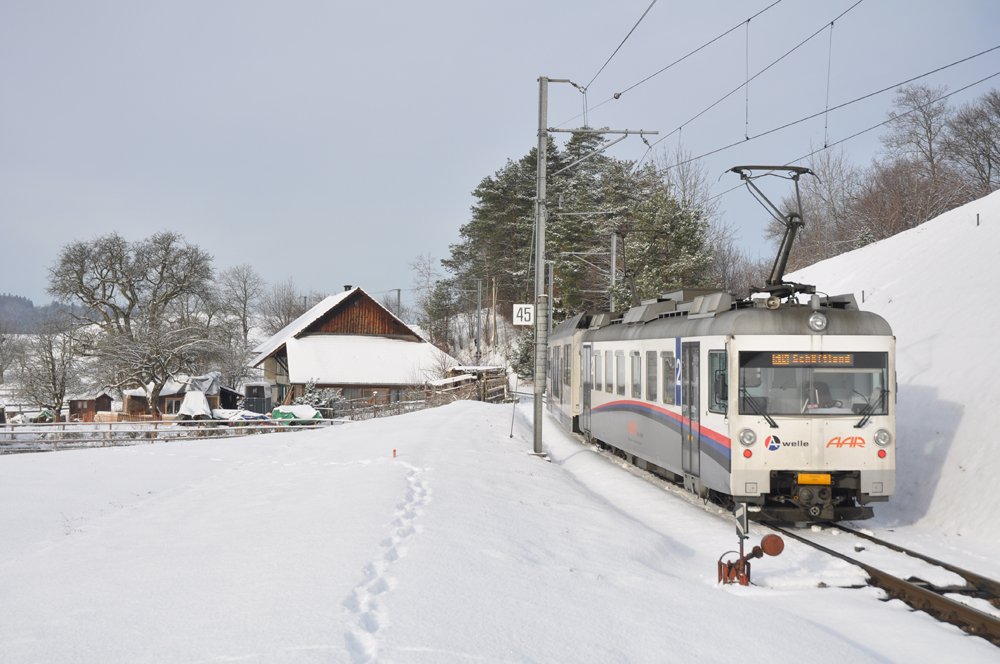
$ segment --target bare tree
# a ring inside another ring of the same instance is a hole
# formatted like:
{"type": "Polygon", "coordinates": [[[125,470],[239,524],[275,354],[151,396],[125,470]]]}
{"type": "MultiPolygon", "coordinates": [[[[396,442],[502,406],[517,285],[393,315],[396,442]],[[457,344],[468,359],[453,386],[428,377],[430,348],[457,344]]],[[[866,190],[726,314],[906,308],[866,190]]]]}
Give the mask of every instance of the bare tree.
{"type": "Polygon", "coordinates": [[[20,336],[12,331],[13,326],[5,321],[0,321],[0,384],[4,383],[5,372],[14,367],[23,351],[23,342],[20,336]]]}
{"type": "Polygon", "coordinates": [[[192,370],[204,358],[210,344],[207,320],[197,315],[194,300],[209,301],[212,276],[211,256],[176,233],[165,231],[131,244],[115,232],[88,242],[76,241],[64,247],[50,273],[49,293],[66,302],[78,301],[84,307],[77,317],[96,324],[101,332],[90,337],[87,352],[96,357],[106,385],[110,387],[142,387],[148,389],[153,416],[160,415],[155,400],[166,381],[181,371],[192,370]]]}
{"type": "Polygon", "coordinates": [[[969,200],[968,190],[961,185],[953,170],[942,163],[939,167],[937,179],[927,177],[925,163],[900,159],[886,162],[875,162],[864,176],[858,195],[852,205],[845,234],[857,247],[886,238],[919,225],[969,200]]]}
{"type": "Polygon", "coordinates": [[[81,387],[79,345],[74,336],[74,329],[67,320],[52,318],[39,324],[39,332],[27,336],[23,352],[19,356],[17,368],[18,396],[25,401],[53,411],[56,421],[60,419],[63,405],[67,395],[81,387]]]}
{"type": "Polygon", "coordinates": [[[657,168],[661,172],[669,194],[685,209],[696,209],[704,219],[715,220],[718,216],[719,200],[711,196],[707,173],[704,165],[701,161],[692,159],[691,152],[680,145],[672,150],[664,150],[656,159],[657,168]]]}
{"type": "Polygon", "coordinates": [[[260,307],[261,327],[264,333],[270,336],[276,333],[307,311],[308,296],[299,294],[292,279],[290,278],[283,282],[272,285],[271,289],[265,292],[260,299],[260,307]]]}
{"type": "Polygon", "coordinates": [[[258,303],[265,291],[265,282],[249,264],[242,264],[225,270],[220,273],[218,281],[219,292],[218,296],[220,308],[224,314],[238,325],[243,342],[249,345],[251,332],[258,303]]]}
{"type": "Polygon", "coordinates": [[[961,174],[974,183],[974,195],[985,195],[1000,187],[1000,91],[992,90],[975,102],[963,107],[949,120],[943,146],[946,154],[961,174]]]}
{"type": "Polygon", "coordinates": [[[65,302],[78,302],[84,306],[83,319],[130,338],[134,336],[132,325],[134,319],[140,316],[153,325],[168,318],[169,309],[183,296],[204,294],[212,277],[211,257],[197,246],[189,244],[177,233],[165,231],[135,243],[130,243],[116,233],[101,236],[90,242],[76,241],[64,247],[56,263],[49,271],[49,293],[65,302]]]}
{"type": "Polygon", "coordinates": [[[894,100],[894,110],[890,111],[889,131],[881,140],[891,156],[919,165],[929,177],[936,178],[944,157],[943,143],[945,138],[945,130],[952,113],[944,98],[946,87],[933,87],[915,84],[897,90],[894,100]]]}

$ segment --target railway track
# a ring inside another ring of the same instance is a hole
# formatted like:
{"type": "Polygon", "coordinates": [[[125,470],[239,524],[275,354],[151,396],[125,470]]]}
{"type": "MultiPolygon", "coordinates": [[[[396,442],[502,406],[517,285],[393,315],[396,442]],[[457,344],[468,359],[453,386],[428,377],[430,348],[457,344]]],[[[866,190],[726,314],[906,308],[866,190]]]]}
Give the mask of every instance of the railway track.
{"type": "MultiPolygon", "coordinates": [[[[957,626],[967,633],[981,637],[1000,648],[1000,582],[843,525],[832,523],[816,524],[826,528],[835,529],[940,570],[944,573],[935,575],[961,579],[965,583],[933,583],[911,575],[905,579],[850,555],[810,540],[802,531],[791,530],[777,524],[755,519],[756,523],[863,569],[869,577],[869,584],[885,591],[890,599],[899,599],[915,610],[924,611],[936,619],[957,626]],[[996,609],[993,615],[969,605],[972,601],[985,602],[996,609]]],[[[700,506],[707,512],[726,520],[732,520],[732,512],[711,502],[695,497],[675,483],[640,468],[620,458],[611,451],[581,440],[581,444],[632,474],[658,486],[690,504],[700,506]]]]}
{"type": "Polygon", "coordinates": [[[869,578],[869,584],[882,589],[890,598],[899,599],[916,610],[924,611],[937,619],[957,626],[968,633],[981,637],[1000,647],[1000,618],[970,605],[970,600],[988,603],[1000,610],[1000,583],[978,574],[891,543],[848,527],[835,524],[823,524],[828,528],[834,528],[897,553],[905,555],[946,571],[963,579],[965,585],[953,584],[939,585],[912,576],[905,579],[852,556],[819,543],[796,531],[763,520],[762,524],[790,538],[864,569],[869,578]]]}

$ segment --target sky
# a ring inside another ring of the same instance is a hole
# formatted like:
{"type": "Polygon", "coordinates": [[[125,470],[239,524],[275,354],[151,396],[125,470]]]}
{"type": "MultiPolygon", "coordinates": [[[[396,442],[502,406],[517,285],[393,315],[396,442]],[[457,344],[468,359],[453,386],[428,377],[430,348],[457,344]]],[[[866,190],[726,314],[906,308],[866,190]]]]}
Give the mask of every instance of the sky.
{"type": "MultiPolygon", "coordinates": [[[[14,662],[327,662],[359,664],[369,662],[662,662],[665,655],[697,662],[807,659],[819,662],[996,662],[998,648],[865,588],[862,570],[787,539],[781,556],[753,561],[751,587],[718,585],[715,564],[738,544],[731,515],[580,443],[545,415],[542,440],[549,462],[532,455],[531,400],[515,405],[460,402],[425,411],[297,433],[0,456],[0,660],[14,662]]],[[[891,323],[898,342],[897,493],[858,526],[880,537],[992,578],[1000,578],[996,521],[1000,387],[979,351],[1000,321],[997,309],[975,305],[990,300],[999,270],[994,249],[1000,239],[1000,191],[911,230],[791,275],[832,293],[850,293],[891,323]],[[980,275],[957,289],[942,274],[980,275]]],[[[816,525],[799,533],[881,569],[941,585],[957,582],[951,575],[816,525]]],[[[974,606],[998,616],[1000,610],[972,599],[974,606]]],[[[753,524],[751,545],[768,532],[753,524]]]]}
{"type": "MultiPolygon", "coordinates": [[[[476,184],[537,145],[539,76],[570,79],[587,89],[586,96],[565,83],[550,86],[549,127],[595,126],[660,132],[653,159],[679,146],[697,156],[943,66],[999,44],[1000,6],[989,0],[959,0],[944,7],[931,0],[842,0],[819,4],[805,0],[783,0],[745,23],[773,1],[692,3],[640,0],[617,2],[434,2],[428,3],[297,0],[292,2],[155,0],[139,3],[120,1],[8,0],[0,4],[0,219],[3,230],[0,290],[48,303],[47,272],[64,244],[116,231],[134,241],[168,228],[213,254],[217,270],[248,262],[271,284],[291,279],[301,292],[333,293],[350,283],[377,295],[415,286],[414,262],[446,258],[469,214],[476,184]],[[818,30],[818,35],[696,120],[695,116],[818,30]],[[680,63],[640,83],[684,55],[738,25],[737,29],[680,63]]],[[[884,120],[893,96],[890,91],[702,160],[713,195],[739,184],[726,170],[736,164],[785,163],[884,120]]],[[[751,254],[771,255],[762,238],[767,215],[740,189],[719,198],[723,217],[751,254]]],[[[920,81],[957,89],[1000,70],[1000,49],[920,81]]],[[[879,149],[877,130],[839,145],[852,162],[866,165],[879,149]]],[[[634,135],[608,150],[619,159],[649,158],[646,146],[634,135]]],[[[1000,77],[951,97],[954,104],[967,103],[996,85],[1000,77]]]]}

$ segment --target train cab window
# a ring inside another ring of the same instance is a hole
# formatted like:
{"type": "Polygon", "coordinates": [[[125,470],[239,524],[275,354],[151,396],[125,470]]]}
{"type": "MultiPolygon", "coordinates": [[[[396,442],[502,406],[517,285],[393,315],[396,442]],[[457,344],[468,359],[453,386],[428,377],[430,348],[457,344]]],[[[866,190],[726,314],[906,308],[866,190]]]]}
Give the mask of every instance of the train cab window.
{"type": "Polygon", "coordinates": [[[614,390],[614,374],[613,355],[612,351],[605,351],[605,389],[608,393],[612,393],[614,390]]]}
{"type": "Polygon", "coordinates": [[[641,399],[642,395],[642,376],[641,355],[639,351],[634,351],[630,354],[631,374],[631,398],[641,399]]]}
{"type": "Polygon", "coordinates": [[[888,386],[888,354],[879,352],[744,352],[739,353],[740,373],[740,414],[749,414],[822,416],[887,415],[890,400],[886,397],[888,386]]]}
{"type": "Polygon", "coordinates": [[[593,355],[593,390],[599,390],[603,389],[602,379],[603,379],[602,371],[601,356],[601,352],[595,352],[593,355]]]}
{"type": "Polygon", "coordinates": [[[710,386],[709,411],[719,413],[726,413],[728,398],[728,386],[727,355],[725,351],[709,351],[709,372],[710,386]]]}
{"type": "Polygon", "coordinates": [[[661,352],[662,378],[662,402],[665,404],[675,404],[676,379],[676,363],[674,353],[669,351],[661,352]]]}
{"type": "Polygon", "coordinates": [[[657,387],[658,383],[657,368],[658,364],[656,351],[646,351],[646,399],[649,401],[655,401],[657,397],[657,387]]]}
{"type": "Polygon", "coordinates": [[[617,394],[623,396],[625,395],[625,390],[626,378],[625,376],[626,370],[624,354],[622,351],[615,351],[615,385],[617,394]]]}

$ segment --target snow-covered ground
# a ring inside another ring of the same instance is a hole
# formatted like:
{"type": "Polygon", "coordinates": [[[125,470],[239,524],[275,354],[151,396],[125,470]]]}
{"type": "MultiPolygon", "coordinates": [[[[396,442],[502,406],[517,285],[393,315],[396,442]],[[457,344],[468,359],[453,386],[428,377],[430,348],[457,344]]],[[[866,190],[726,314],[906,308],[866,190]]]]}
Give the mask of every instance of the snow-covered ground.
{"type": "Polygon", "coordinates": [[[14,456],[0,458],[0,662],[661,662],[670,656],[694,661],[808,660],[816,662],[996,662],[997,648],[894,602],[881,602],[876,590],[845,588],[863,582],[861,570],[789,542],[783,555],[754,563],[754,588],[716,585],[716,560],[737,543],[732,523],[595,454],[547,422],[544,438],[552,463],[531,456],[530,407],[459,402],[438,409],[296,434],[14,456]]]}
{"type": "MultiPolygon", "coordinates": [[[[732,521],[594,452],[546,421],[545,444],[552,463],[531,456],[530,402],[515,407],[459,402],[438,409],[301,433],[0,457],[0,662],[662,662],[667,661],[996,662],[1000,649],[864,588],[862,571],[793,542],[777,557],[753,562],[754,587],[716,585],[716,560],[737,545],[732,521]]],[[[990,341],[1000,315],[989,305],[1000,264],[1000,193],[897,237],[792,275],[832,294],[865,291],[863,308],[879,311],[892,323],[899,341],[899,491],[864,527],[998,579],[996,483],[999,391],[990,341]]]]}

